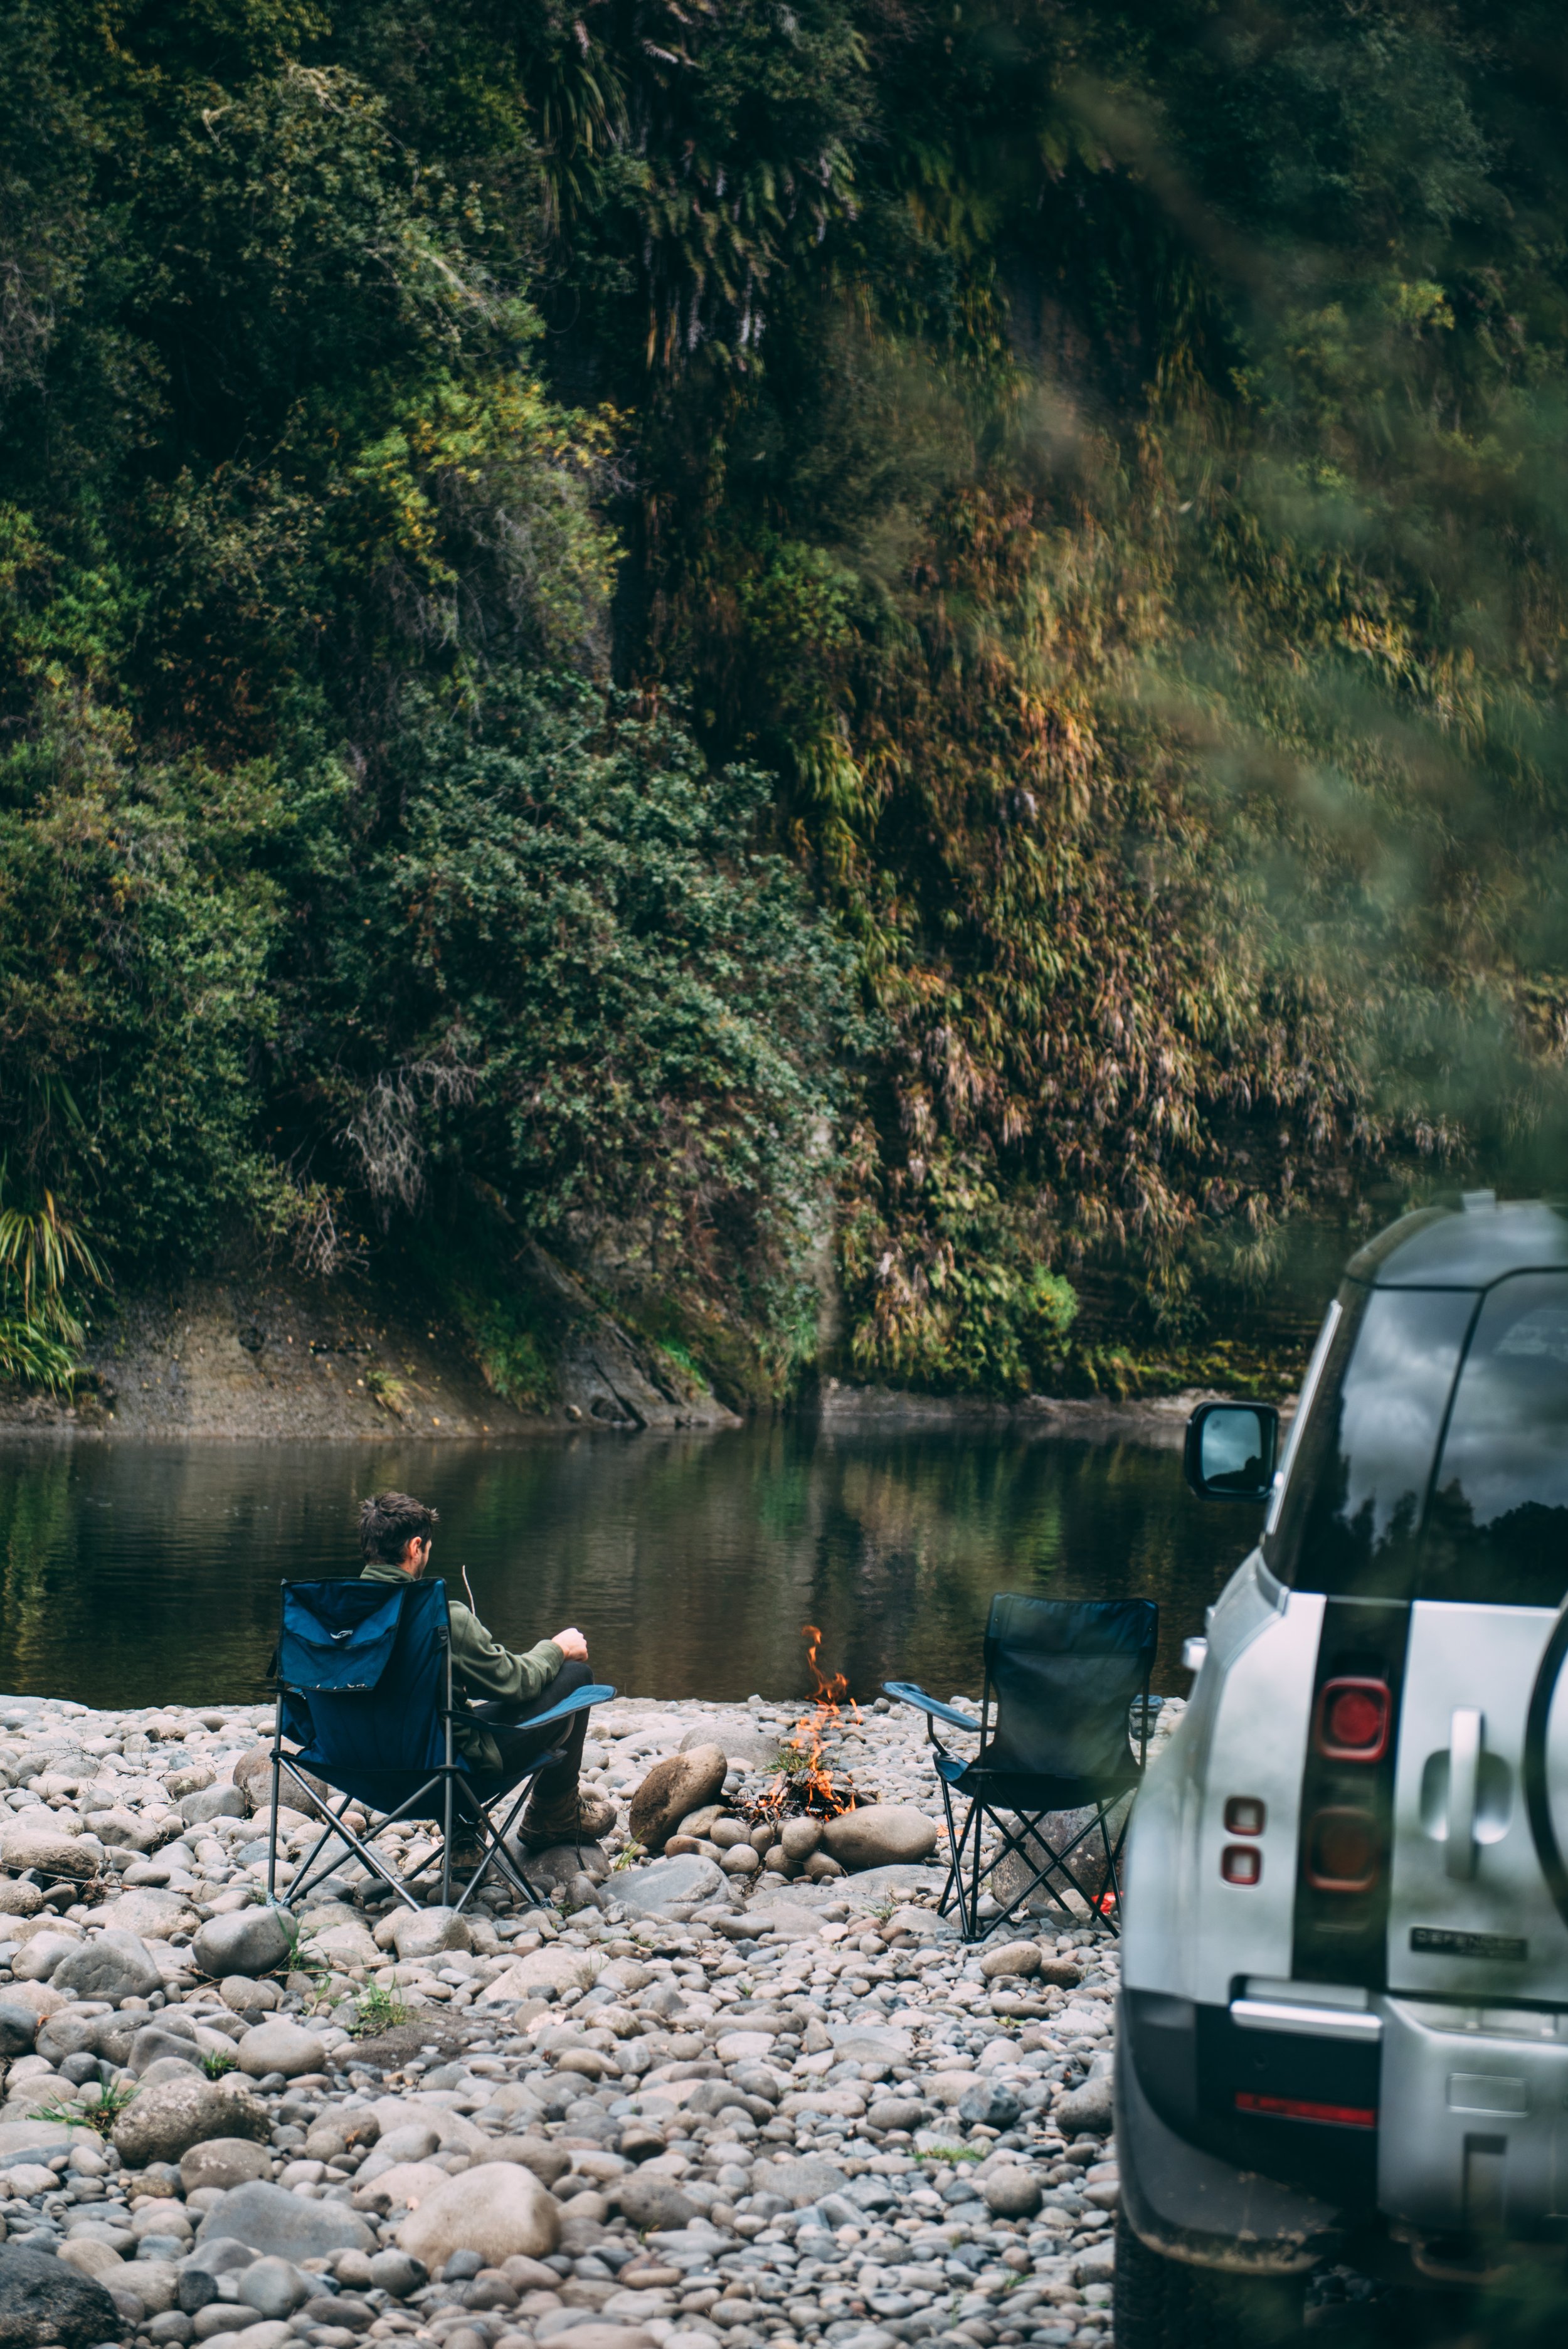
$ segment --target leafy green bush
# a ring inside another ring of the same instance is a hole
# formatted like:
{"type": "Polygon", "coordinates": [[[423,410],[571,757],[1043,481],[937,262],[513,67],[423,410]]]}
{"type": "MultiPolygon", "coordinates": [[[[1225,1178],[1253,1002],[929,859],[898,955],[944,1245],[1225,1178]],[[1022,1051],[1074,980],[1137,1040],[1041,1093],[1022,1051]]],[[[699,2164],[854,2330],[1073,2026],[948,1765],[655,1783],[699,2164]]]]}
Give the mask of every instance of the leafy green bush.
{"type": "MultiPolygon", "coordinates": [[[[643,1257],[663,1279],[764,1299],[796,1287],[820,1169],[812,1139],[831,1111],[828,1070],[848,1021],[847,956],[813,914],[798,874],[751,843],[769,783],[753,770],[710,771],[681,728],[566,677],[532,683],[498,678],[466,712],[429,700],[410,719],[389,762],[403,813],[397,833],[370,850],[335,925],[374,933],[355,953],[356,1070],[340,1050],[314,1077],[346,1133],[346,1169],[384,1214],[417,1206],[428,1185],[459,1175],[484,1183],[524,1227],[581,1250],[608,1219],[640,1235],[643,1257]],[[397,925],[353,921],[348,906],[397,906],[397,925]]],[[[503,1379],[534,1380],[537,1367],[497,1327],[487,1337],[503,1379]]]]}

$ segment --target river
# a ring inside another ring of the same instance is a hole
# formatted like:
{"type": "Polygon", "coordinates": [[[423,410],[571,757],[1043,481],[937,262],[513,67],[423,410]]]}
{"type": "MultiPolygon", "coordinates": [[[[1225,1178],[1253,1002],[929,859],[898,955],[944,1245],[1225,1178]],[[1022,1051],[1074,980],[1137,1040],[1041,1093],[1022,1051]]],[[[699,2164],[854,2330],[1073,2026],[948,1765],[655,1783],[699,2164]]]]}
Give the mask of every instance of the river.
{"type": "Polygon", "coordinates": [[[991,1594],[1003,1589],[1065,1599],[1152,1596],[1162,1609],[1158,1691],[1186,1693],[1180,1647],[1256,1533],[1255,1511],[1196,1502],[1184,1488],[1177,1453],[1131,1442],[1093,1443],[1012,1432],[860,1432],[788,1422],[667,1439],[593,1436],[515,1444],[158,1444],[12,1443],[0,1449],[0,1689],[116,1706],[263,1699],[282,1581],[354,1570],[357,1502],[370,1490],[395,1485],[435,1503],[442,1513],[434,1562],[459,1598],[464,1566],[480,1613],[501,1640],[521,1647],[573,1621],[587,1631],[595,1669],[628,1694],[726,1699],[805,1694],[810,1683],[800,1627],[820,1626],[822,1661],[864,1700],[887,1675],[917,1680],[939,1694],[980,1692],[980,1640],[991,1594]]]}

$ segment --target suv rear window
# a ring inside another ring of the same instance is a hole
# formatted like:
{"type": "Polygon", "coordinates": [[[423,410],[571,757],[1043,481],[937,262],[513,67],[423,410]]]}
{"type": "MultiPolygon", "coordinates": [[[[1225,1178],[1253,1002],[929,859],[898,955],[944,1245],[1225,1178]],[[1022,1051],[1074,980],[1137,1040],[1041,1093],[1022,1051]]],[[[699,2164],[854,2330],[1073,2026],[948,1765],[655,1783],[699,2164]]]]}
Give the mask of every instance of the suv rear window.
{"type": "Polygon", "coordinates": [[[1277,1532],[1264,1546],[1271,1571],[1295,1588],[1356,1598],[1405,1599],[1412,1595],[1426,1495],[1464,1339],[1477,1302],[1473,1290],[1362,1290],[1357,1286],[1345,1298],[1346,1308],[1292,1471],[1277,1532]]]}
{"type": "Polygon", "coordinates": [[[1417,1586],[1420,1597],[1556,1608],[1568,1586],[1568,1279],[1560,1275],[1523,1275],[1505,1278],[1487,1292],[1465,1359],[1433,1488],[1417,1586]]]}

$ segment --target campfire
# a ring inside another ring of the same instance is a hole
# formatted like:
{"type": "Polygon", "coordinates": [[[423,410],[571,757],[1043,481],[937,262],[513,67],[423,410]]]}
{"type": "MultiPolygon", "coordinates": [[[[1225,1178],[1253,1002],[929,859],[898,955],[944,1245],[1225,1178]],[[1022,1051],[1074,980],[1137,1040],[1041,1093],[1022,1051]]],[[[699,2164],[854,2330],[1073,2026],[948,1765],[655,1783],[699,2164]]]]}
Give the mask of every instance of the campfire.
{"type": "Polygon", "coordinates": [[[831,1816],[875,1799],[865,1790],[857,1788],[848,1773],[836,1775],[829,1765],[827,1744],[849,1718],[857,1728],[861,1719],[858,1706],[849,1698],[847,1679],[841,1672],[825,1676],[818,1661],[823,1635],[820,1628],[807,1623],[801,1630],[813,1685],[813,1700],[783,1743],[783,1764],[765,1792],[744,1808],[744,1815],[758,1825],[797,1816],[831,1816]]]}

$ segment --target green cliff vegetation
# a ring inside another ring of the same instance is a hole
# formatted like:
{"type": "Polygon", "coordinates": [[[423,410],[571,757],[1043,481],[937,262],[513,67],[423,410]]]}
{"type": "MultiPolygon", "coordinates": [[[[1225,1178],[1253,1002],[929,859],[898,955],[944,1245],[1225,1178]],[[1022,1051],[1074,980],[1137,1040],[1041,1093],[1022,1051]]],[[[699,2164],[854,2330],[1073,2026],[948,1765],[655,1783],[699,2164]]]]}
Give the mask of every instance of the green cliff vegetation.
{"type": "Polygon", "coordinates": [[[843,1299],[825,1367],[902,1384],[997,1392],[1287,1371],[1326,1266],[1405,1198],[1463,1180],[1555,1184],[1568,1015],[1563,699],[1568,36],[1545,5],[1137,0],[1117,10],[1009,0],[17,0],[0,15],[0,1147],[9,1206],[80,1246],[31,1322],[8,1272],[0,1313],[59,1349],[89,1265],[128,1282],[263,1246],[327,1278],[419,1263],[521,1398],[548,1386],[547,1348],[494,1268],[539,1240],[672,1354],[749,1396],[785,1392],[816,1355],[827,1257],[843,1299]]]}

